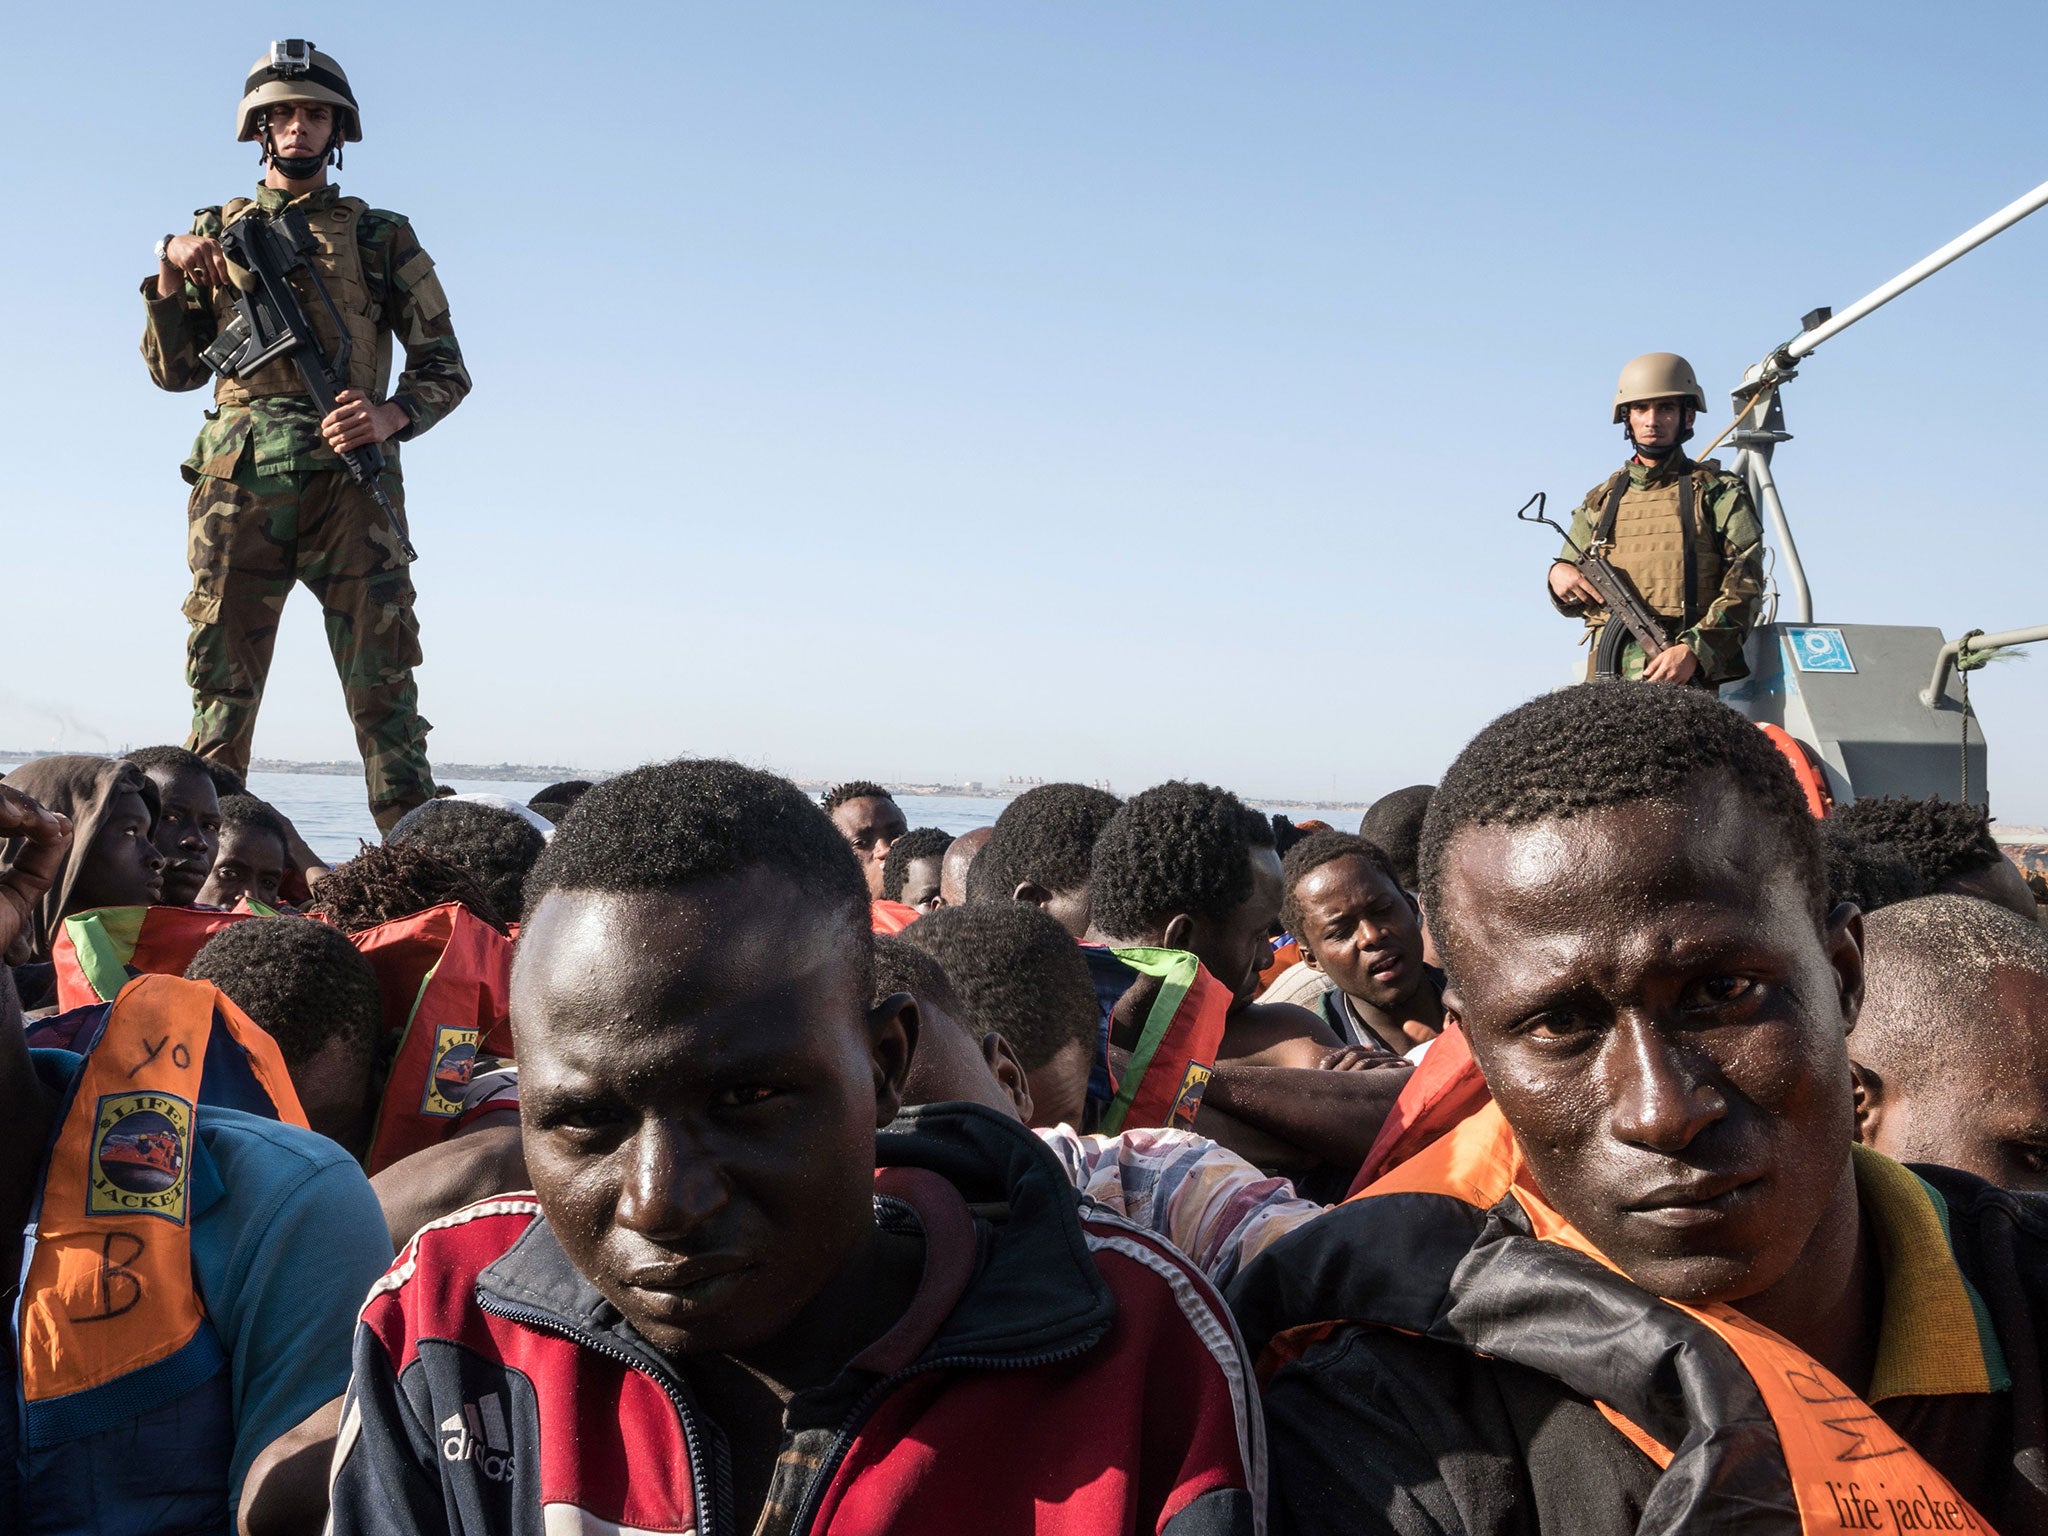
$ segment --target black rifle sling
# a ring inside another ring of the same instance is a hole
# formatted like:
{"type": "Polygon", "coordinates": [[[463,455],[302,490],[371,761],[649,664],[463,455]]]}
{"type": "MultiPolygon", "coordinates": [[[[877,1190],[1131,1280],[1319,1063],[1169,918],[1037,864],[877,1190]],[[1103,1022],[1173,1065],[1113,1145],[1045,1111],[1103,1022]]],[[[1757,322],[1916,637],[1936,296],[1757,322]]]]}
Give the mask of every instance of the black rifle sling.
{"type": "Polygon", "coordinates": [[[1698,551],[1695,533],[1695,475],[1689,471],[1680,479],[1677,512],[1683,544],[1683,606],[1680,630],[1690,629],[1699,615],[1698,588],[1698,551]]]}
{"type": "Polygon", "coordinates": [[[1630,477],[1625,467],[1610,482],[1603,513],[1594,533],[1595,545],[1609,543],[1613,538],[1621,502],[1629,487],[1630,477]]]}
{"type": "MultiPolygon", "coordinates": [[[[1621,676],[1621,650],[1632,636],[1618,614],[1610,612],[1608,619],[1601,627],[1595,648],[1594,669],[1596,675],[1621,676]]],[[[1597,551],[1612,540],[1617,522],[1620,505],[1630,483],[1629,473],[1625,467],[1610,480],[1603,510],[1593,534],[1593,550],[1597,551]]]]}

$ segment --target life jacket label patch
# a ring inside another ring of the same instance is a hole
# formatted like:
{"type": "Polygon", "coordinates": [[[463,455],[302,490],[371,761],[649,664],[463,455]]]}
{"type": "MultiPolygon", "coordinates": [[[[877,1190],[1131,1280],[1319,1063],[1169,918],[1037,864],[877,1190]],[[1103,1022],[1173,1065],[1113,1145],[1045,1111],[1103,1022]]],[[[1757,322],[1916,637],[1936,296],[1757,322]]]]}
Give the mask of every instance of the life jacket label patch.
{"type": "Polygon", "coordinates": [[[1192,1130],[1206,1088],[1213,1075],[1213,1068],[1191,1060],[1187,1067],[1176,1094],[1174,1103],[1168,1119],[1169,1128],[1192,1130]]]}
{"type": "Polygon", "coordinates": [[[460,1114],[475,1065],[480,1032],[476,1027],[441,1026],[437,1029],[431,1065],[422,1094],[420,1114],[452,1119],[460,1114]]]}
{"type": "Polygon", "coordinates": [[[193,1107],[186,1100],[166,1093],[136,1092],[102,1096],[95,1110],[87,1214],[102,1216],[151,1214],[181,1226],[185,1224],[193,1107]]]}

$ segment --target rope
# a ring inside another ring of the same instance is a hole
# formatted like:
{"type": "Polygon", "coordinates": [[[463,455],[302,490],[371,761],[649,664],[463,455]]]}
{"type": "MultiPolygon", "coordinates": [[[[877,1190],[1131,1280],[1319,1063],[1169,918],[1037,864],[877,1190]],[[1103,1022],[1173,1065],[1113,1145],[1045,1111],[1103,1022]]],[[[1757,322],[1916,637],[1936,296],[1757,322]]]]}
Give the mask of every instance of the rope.
{"type": "Polygon", "coordinates": [[[1696,462],[1705,460],[1735,431],[1750,414],[1766,403],[1774,394],[1778,385],[1775,380],[1763,385],[1731,422],[1706,448],[1693,456],[1696,462]]]}
{"type": "Polygon", "coordinates": [[[1988,650],[1973,659],[1968,647],[1970,640],[1984,633],[1981,629],[1972,629],[1958,639],[1956,657],[1956,666],[1961,694],[1961,804],[1969,805],[1970,781],[1968,751],[1968,732],[1970,715],[1969,692],[1969,672],[1987,663],[1994,653],[1988,650]]]}

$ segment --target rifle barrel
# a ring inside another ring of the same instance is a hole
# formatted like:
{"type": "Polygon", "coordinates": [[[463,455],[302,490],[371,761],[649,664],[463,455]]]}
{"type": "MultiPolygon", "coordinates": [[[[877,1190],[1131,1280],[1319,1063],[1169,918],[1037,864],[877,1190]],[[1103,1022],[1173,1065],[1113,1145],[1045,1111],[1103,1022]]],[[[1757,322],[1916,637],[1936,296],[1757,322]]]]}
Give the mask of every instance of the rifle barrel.
{"type": "Polygon", "coordinates": [[[1812,352],[1815,348],[1965,254],[2048,204],[2048,181],[2009,204],[1825,322],[1802,333],[1782,349],[1783,355],[1796,361],[1812,352]]]}

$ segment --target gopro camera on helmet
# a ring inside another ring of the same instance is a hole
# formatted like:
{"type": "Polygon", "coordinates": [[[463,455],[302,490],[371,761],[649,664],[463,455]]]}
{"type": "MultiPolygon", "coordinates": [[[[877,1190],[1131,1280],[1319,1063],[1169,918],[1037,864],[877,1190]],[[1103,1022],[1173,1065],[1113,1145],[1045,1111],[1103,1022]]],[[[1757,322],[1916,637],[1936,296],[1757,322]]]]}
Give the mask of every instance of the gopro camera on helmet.
{"type": "Polygon", "coordinates": [[[273,42],[271,46],[270,65],[282,77],[294,77],[308,74],[312,63],[313,45],[305,39],[287,39],[273,42]]]}

